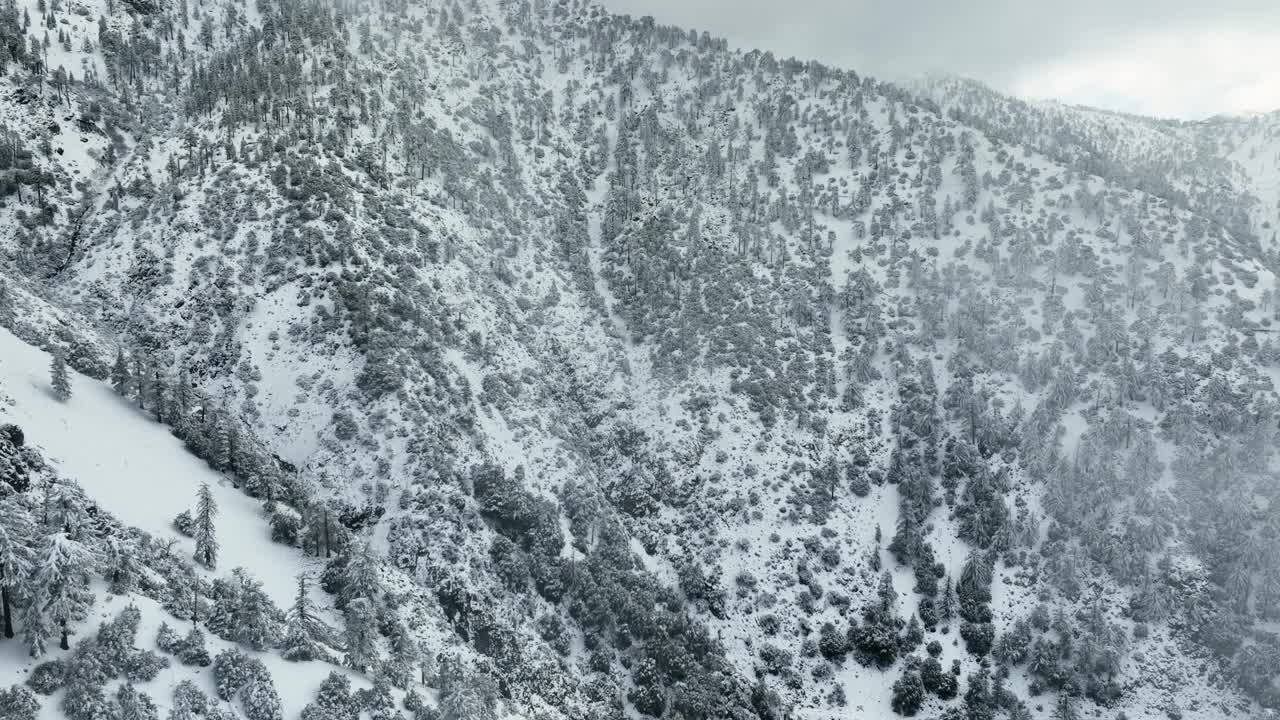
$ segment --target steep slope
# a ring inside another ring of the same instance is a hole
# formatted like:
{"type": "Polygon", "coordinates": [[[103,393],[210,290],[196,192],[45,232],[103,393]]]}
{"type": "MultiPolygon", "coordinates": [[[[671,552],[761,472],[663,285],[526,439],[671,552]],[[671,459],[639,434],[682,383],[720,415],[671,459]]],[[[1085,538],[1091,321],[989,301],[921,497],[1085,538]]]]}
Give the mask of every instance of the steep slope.
{"type": "MultiPolygon", "coordinates": [[[[171,603],[177,578],[166,564],[191,555],[192,544],[180,537],[171,524],[177,514],[193,507],[201,483],[211,485],[218,507],[219,564],[243,570],[260,579],[264,594],[284,609],[296,601],[294,575],[316,565],[297,552],[271,543],[259,507],[224,478],[188,453],[166,429],[140,413],[99,381],[71,373],[72,398],[59,402],[49,389],[50,355],[25,344],[5,330],[0,330],[0,425],[20,427],[26,437],[25,456],[33,468],[32,487],[19,493],[51,495],[60,484],[81,480],[74,492],[84,491],[92,525],[85,543],[98,557],[105,579],[94,583],[83,614],[104,623],[137,609],[134,645],[150,649],[162,623],[182,626],[171,603]],[[126,547],[132,557],[124,580],[116,559],[126,547]]],[[[293,716],[312,700],[326,673],[337,667],[311,663],[290,663],[271,653],[249,652],[268,666],[284,710],[293,716]]],[[[43,696],[40,718],[63,718],[72,712],[58,684],[45,689],[34,678],[26,646],[20,638],[6,641],[0,659],[0,685],[29,683],[43,696]]],[[[218,672],[209,673],[173,658],[149,679],[129,677],[139,691],[150,694],[160,712],[167,713],[174,707],[173,688],[180,682],[192,683],[216,699],[218,672]]],[[[207,659],[238,645],[214,635],[207,640],[207,659]]],[[[74,662],[75,653],[52,648],[45,667],[74,662]]],[[[13,529],[14,491],[5,484],[5,529],[13,529]]],[[[78,642],[73,650],[84,654],[92,639],[78,642]]],[[[351,674],[358,688],[369,686],[362,676],[351,674]]],[[[207,582],[219,574],[197,567],[207,582]]],[[[38,305],[23,303],[26,311],[40,313],[38,305]]],[[[76,711],[99,717],[90,705],[76,711]]],[[[106,692],[111,697],[119,685],[111,683],[106,692]]],[[[316,592],[312,601],[328,603],[316,592]]],[[[14,482],[6,471],[4,481],[14,482]]]]}
{"type": "MultiPolygon", "coordinates": [[[[38,292],[126,346],[142,398],[197,452],[261,497],[284,486],[306,529],[286,542],[308,546],[333,518],[386,556],[375,611],[439,618],[418,640],[463,648],[518,713],[568,717],[836,715],[956,709],[1038,716],[1096,705],[1138,716],[1183,712],[1230,718],[1276,704],[1277,510],[1270,453],[1276,425],[1273,276],[1249,220],[1254,204],[1194,135],[1157,123],[1034,119],[1032,132],[1000,104],[948,118],[899,88],[811,63],[729,51],[721,40],[568,2],[387,3],[371,9],[316,1],[109,9],[89,59],[103,68],[100,85],[72,84],[58,103],[102,133],[56,134],[8,94],[3,111],[29,151],[12,154],[16,189],[3,213],[7,262],[38,292]],[[82,187],[58,158],[92,154],[105,160],[82,187]],[[198,427],[170,406],[181,390],[212,410],[198,427]],[[250,460],[225,452],[228,433],[262,443],[250,460]]],[[[72,48],[94,30],[71,21],[72,48]]],[[[328,564],[339,577],[350,550],[328,564]]]]}
{"type": "Polygon", "coordinates": [[[1145,190],[1223,224],[1242,240],[1252,237],[1270,240],[1280,212],[1276,199],[1276,113],[1247,117],[1218,116],[1202,121],[1178,121],[1122,114],[1099,109],[1048,102],[1032,103],[1008,97],[972,80],[937,75],[917,82],[912,89],[936,102],[942,110],[1010,142],[1029,145],[1068,165],[1145,190]]]}

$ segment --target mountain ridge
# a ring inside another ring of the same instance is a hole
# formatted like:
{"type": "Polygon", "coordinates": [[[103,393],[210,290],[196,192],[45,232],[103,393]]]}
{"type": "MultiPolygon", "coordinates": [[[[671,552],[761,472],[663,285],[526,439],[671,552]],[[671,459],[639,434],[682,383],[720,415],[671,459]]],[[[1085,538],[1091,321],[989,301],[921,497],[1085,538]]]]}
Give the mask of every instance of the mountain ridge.
{"type": "MultiPolygon", "coordinates": [[[[940,115],[907,91],[848,72],[727,48],[707,35],[614,17],[581,2],[346,5],[214,3],[228,20],[216,35],[209,8],[116,6],[89,56],[128,90],[70,84],[65,101],[93,131],[54,133],[8,94],[1,115],[50,145],[27,160],[53,177],[49,212],[43,175],[24,169],[6,212],[6,273],[23,276],[105,338],[79,367],[107,371],[115,341],[175,393],[179,369],[232,425],[301,472],[308,506],[369,512],[351,533],[375,545],[387,566],[374,609],[390,617],[400,596],[414,601],[479,675],[498,678],[506,709],[572,717],[784,715],[837,716],[851,699],[867,713],[968,711],[1040,716],[1095,705],[1145,715],[1185,707],[1229,717],[1275,701],[1265,633],[1274,508],[1265,419],[1274,413],[1273,363],[1273,258],[1259,238],[1264,215],[1229,160],[1188,152],[1200,139],[1174,136],[1145,167],[1173,202],[1130,188],[1133,149],[1097,144],[1082,158],[1023,137],[1022,125],[990,112],[978,126],[940,115]],[[1253,700],[1198,672],[1187,645],[1204,648],[1253,700]],[[83,206],[73,178],[106,157],[111,180],[83,206]],[[1197,482],[1207,463],[1228,458],[1239,475],[1197,482]],[[940,669],[954,661],[966,692],[958,701],[940,669]],[[1249,537],[1247,553],[1216,541],[1225,527],[1249,537]],[[628,591],[655,600],[653,617],[623,600],[628,591]],[[1185,678],[1176,688],[1154,679],[1171,668],[1185,678]],[[1207,191],[1202,170],[1229,188],[1207,191]],[[1248,423],[1223,410],[1249,406],[1248,423]]],[[[73,47],[92,36],[91,23],[68,19],[73,47]]],[[[1060,126],[1077,132],[1091,121],[1071,114],[1060,126]]]]}

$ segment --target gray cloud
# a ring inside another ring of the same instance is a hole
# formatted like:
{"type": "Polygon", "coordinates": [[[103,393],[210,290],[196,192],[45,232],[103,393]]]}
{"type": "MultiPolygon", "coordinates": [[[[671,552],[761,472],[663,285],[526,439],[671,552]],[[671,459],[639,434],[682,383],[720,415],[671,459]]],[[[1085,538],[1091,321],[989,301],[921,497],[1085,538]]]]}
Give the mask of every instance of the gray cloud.
{"type": "MultiPolygon", "coordinates": [[[[1280,2],[1270,0],[1080,0],[1065,3],[1036,0],[783,0],[603,0],[605,6],[617,12],[654,16],[659,22],[706,30],[740,47],[769,49],[780,55],[815,59],[893,80],[936,70],[972,76],[1008,91],[1033,91],[1037,74],[1064,72],[1068,66],[1107,57],[1113,63],[1141,64],[1166,96],[1171,90],[1160,79],[1156,46],[1173,57],[1177,45],[1194,45],[1186,50],[1208,52],[1195,46],[1203,33],[1236,33],[1257,38],[1260,44],[1280,44],[1280,2]]],[[[1242,108],[1188,107],[1231,97],[1237,73],[1253,75],[1267,59],[1251,56],[1251,48],[1238,48],[1231,59],[1206,54],[1203,77],[1181,79],[1205,84],[1205,88],[1186,88],[1188,100],[1133,97],[1120,109],[1195,115],[1242,108]]],[[[1114,85],[1096,95],[1102,98],[1143,90],[1115,87],[1114,79],[1099,78],[1099,84],[1114,85]]],[[[1065,98],[1077,102],[1089,102],[1087,90],[1085,96],[1065,98]]],[[[1055,87],[1053,78],[1046,78],[1045,85],[1055,87]]],[[[1186,75],[1185,58],[1178,72],[1186,75]]]]}

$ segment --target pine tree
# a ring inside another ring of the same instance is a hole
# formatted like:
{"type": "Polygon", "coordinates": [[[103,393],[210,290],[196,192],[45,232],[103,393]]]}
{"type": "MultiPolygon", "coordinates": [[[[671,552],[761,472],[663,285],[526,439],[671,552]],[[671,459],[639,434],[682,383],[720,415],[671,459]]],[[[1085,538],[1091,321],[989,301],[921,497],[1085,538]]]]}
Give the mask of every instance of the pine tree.
{"type": "Polygon", "coordinates": [[[363,672],[376,660],[376,647],[377,623],[371,603],[367,598],[359,597],[350,602],[345,610],[346,628],[346,665],[363,672]]]}
{"type": "Polygon", "coordinates": [[[195,559],[206,567],[213,569],[216,565],[217,555],[219,547],[215,535],[214,518],[217,514],[217,507],[210,487],[207,482],[202,484],[198,494],[197,513],[195,520],[195,538],[196,542],[195,559]]]}
{"type": "Polygon", "coordinates": [[[360,713],[360,708],[352,696],[350,680],[347,676],[332,670],[319,687],[316,698],[304,708],[300,716],[301,720],[334,720],[357,717],[360,713]]]}
{"type": "Polygon", "coordinates": [[[909,717],[914,716],[919,710],[925,701],[925,689],[919,672],[914,668],[908,667],[894,684],[892,688],[891,708],[896,713],[909,717]]]}
{"type": "Polygon", "coordinates": [[[36,596],[31,602],[38,610],[47,613],[49,621],[57,624],[61,632],[60,648],[69,649],[69,623],[83,615],[91,599],[89,592],[90,575],[97,563],[97,558],[86,546],[72,539],[64,532],[47,535],[38,554],[30,584],[36,596]]]}
{"type": "Polygon", "coordinates": [[[15,502],[5,502],[0,509],[0,554],[0,613],[2,617],[4,638],[9,639],[14,637],[12,617],[12,605],[16,598],[19,585],[31,570],[31,552],[20,540],[30,536],[33,524],[25,510],[15,502]]]}
{"type": "Polygon", "coordinates": [[[127,397],[132,381],[132,376],[129,370],[128,364],[122,349],[118,349],[116,359],[111,372],[111,383],[116,392],[123,396],[127,397]]]}
{"type": "Polygon", "coordinates": [[[71,387],[66,364],[65,353],[61,348],[54,352],[51,364],[51,385],[53,393],[58,400],[64,402],[71,397],[71,387]]]}
{"type": "Polygon", "coordinates": [[[185,439],[190,431],[190,416],[193,400],[189,376],[185,368],[180,370],[175,384],[171,394],[172,401],[171,422],[175,429],[176,434],[181,438],[185,439]]]}
{"type": "Polygon", "coordinates": [[[5,638],[14,638],[12,618],[13,606],[19,599],[33,566],[34,554],[30,546],[31,539],[36,537],[35,521],[29,508],[17,494],[0,497],[0,612],[5,638]]]}
{"type": "Polygon", "coordinates": [[[13,294],[9,289],[5,280],[0,277],[0,327],[11,327],[15,316],[13,294]]]}
{"type": "Polygon", "coordinates": [[[380,563],[377,556],[369,543],[364,541],[354,542],[349,551],[344,581],[338,598],[343,607],[358,598],[364,598],[371,602],[375,600],[380,588],[379,567],[380,563]]]}
{"type": "Polygon", "coordinates": [[[142,353],[135,351],[132,356],[134,365],[133,372],[133,388],[135,399],[138,404],[139,409],[145,410],[147,396],[149,391],[147,373],[143,360],[142,353]]]}
{"type": "Polygon", "coordinates": [[[46,643],[53,632],[43,608],[47,601],[47,592],[39,586],[34,586],[23,609],[22,617],[23,639],[31,657],[36,658],[43,656],[46,651],[46,643]]]}
{"type": "Polygon", "coordinates": [[[938,620],[945,623],[950,620],[955,616],[957,609],[957,601],[954,589],[954,585],[949,575],[944,583],[944,592],[942,600],[938,607],[938,620]]]}
{"type": "Polygon", "coordinates": [[[289,612],[285,638],[282,644],[281,653],[286,660],[297,661],[308,661],[321,657],[323,653],[315,639],[320,624],[315,613],[315,608],[309,596],[310,582],[306,573],[302,573],[297,576],[297,590],[294,603],[289,612]]]}
{"type": "Polygon", "coordinates": [[[278,635],[278,610],[266,595],[260,581],[250,576],[240,567],[233,572],[239,583],[238,600],[232,615],[235,641],[260,652],[273,645],[278,635]]]}
{"type": "Polygon", "coordinates": [[[116,700],[119,720],[157,720],[159,716],[157,707],[149,695],[136,689],[131,682],[127,681],[117,689],[116,700]]]}
{"type": "Polygon", "coordinates": [[[151,393],[152,397],[151,404],[153,412],[158,422],[165,423],[170,421],[169,413],[171,402],[169,396],[169,389],[164,375],[157,369],[154,373],[153,381],[151,385],[151,393]]]}

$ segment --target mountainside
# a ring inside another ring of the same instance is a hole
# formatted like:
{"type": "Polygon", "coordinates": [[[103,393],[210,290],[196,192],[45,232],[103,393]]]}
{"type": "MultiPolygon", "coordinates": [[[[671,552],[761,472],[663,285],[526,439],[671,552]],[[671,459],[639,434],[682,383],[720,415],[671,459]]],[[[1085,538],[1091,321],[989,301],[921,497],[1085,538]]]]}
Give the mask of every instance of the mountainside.
{"type": "MultiPolygon", "coordinates": [[[[0,421],[23,427],[26,445],[133,531],[49,518],[50,479],[0,493],[17,555],[85,545],[74,606],[42,601],[36,562],[5,570],[20,620],[86,635],[73,650],[43,648],[77,670],[40,687],[45,718],[94,693],[117,698],[105,713],[131,718],[140,702],[95,664],[89,616],[116,613],[120,598],[94,603],[83,592],[113,578],[112,563],[90,540],[123,534],[122,551],[167,582],[115,588],[140,604],[141,648],[162,619],[205,627],[224,664],[182,674],[247,716],[475,718],[762,717],[1263,717],[1280,707],[1280,491],[1273,452],[1279,420],[1275,225],[1280,222],[1277,117],[1184,124],[1017,101],[957,80],[903,90],[848,71],[732,49],[708,35],[611,14],[578,0],[347,3],[328,0],[22,2],[0,8],[0,325],[59,361],[0,336],[0,421]],[[197,496],[204,481],[216,492],[223,557],[211,564],[197,496]],[[71,373],[69,400],[35,389],[37,367],[60,362],[117,390],[71,373]],[[186,532],[197,540],[180,554],[152,546],[186,532]],[[293,597],[295,573],[315,586],[293,597]]],[[[138,683],[178,717],[199,713],[172,693],[180,673],[138,683]]],[[[6,676],[29,669],[12,647],[0,662],[6,676]]]]}
{"type": "Polygon", "coordinates": [[[1091,108],[1052,103],[1032,103],[1002,95],[976,81],[946,76],[924,79],[912,89],[937,103],[944,112],[1008,142],[1028,145],[1058,160],[1138,187],[1221,224],[1241,241],[1256,238],[1266,241],[1265,250],[1275,253],[1276,225],[1280,220],[1280,111],[1248,117],[1218,116],[1202,121],[1176,121],[1129,115],[1091,108]]]}

